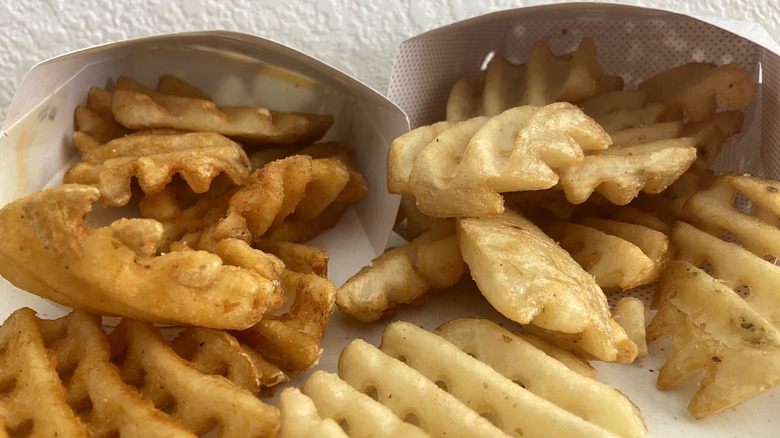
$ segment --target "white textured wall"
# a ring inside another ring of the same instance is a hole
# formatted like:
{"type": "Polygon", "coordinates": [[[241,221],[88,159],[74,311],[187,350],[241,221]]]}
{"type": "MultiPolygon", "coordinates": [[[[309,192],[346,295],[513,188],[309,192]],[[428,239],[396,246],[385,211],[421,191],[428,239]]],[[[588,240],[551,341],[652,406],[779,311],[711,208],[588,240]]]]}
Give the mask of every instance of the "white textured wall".
{"type": "MultiPolygon", "coordinates": [[[[135,1],[61,0],[0,0],[0,64],[3,72],[0,76],[0,114],[5,114],[14,92],[26,73],[35,63],[60,54],[98,44],[136,37],[187,30],[226,29],[256,34],[290,46],[332,65],[384,93],[398,43],[411,36],[456,21],[497,10],[560,1],[460,0],[353,0],[272,1],[260,0],[158,0],[146,2],[135,1]]],[[[780,41],[780,0],[625,0],[620,3],[667,9],[678,12],[758,22],[763,25],[776,40],[780,41]]]]}

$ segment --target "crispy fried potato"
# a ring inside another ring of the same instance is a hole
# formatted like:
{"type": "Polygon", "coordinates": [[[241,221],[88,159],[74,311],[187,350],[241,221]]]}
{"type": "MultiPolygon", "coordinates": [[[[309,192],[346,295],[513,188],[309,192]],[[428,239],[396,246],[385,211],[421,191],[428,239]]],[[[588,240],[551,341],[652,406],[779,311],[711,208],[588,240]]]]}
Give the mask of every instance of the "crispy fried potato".
{"type": "Polygon", "coordinates": [[[605,291],[626,290],[653,282],[657,276],[660,269],[639,247],[627,240],[587,225],[569,222],[560,221],[555,223],[547,230],[547,234],[558,242],[560,246],[570,254],[573,259],[589,273],[593,275],[597,284],[605,291]]]}
{"type": "Polygon", "coordinates": [[[217,107],[213,101],[198,98],[161,94],[148,89],[139,88],[137,82],[123,76],[118,79],[111,103],[111,109],[115,119],[124,126],[131,129],[145,129],[164,128],[191,131],[206,131],[219,133],[240,142],[251,144],[301,144],[310,143],[322,137],[333,123],[333,116],[326,115],[276,112],[263,107],[217,107]]]}
{"type": "Polygon", "coordinates": [[[643,358],[648,354],[646,338],[646,326],[648,322],[652,317],[650,311],[645,305],[643,301],[635,297],[628,296],[620,299],[615,306],[614,317],[615,321],[623,327],[629,338],[637,345],[638,351],[638,357],[643,358]]]}
{"type": "Polygon", "coordinates": [[[579,204],[587,200],[594,191],[599,193],[612,202],[618,205],[625,205],[632,201],[641,191],[654,194],[663,191],[686,171],[696,159],[695,139],[684,137],[622,147],[611,147],[602,151],[591,151],[581,163],[563,167],[559,170],[560,184],[570,203],[579,204]]]}
{"type": "Polygon", "coordinates": [[[526,105],[545,105],[556,102],[565,101],[576,102],[608,90],[622,87],[622,79],[605,75],[597,60],[595,44],[591,38],[584,38],[575,51],[556,56],[544,42],[536,41],[532,46],[525,64],[514,65],[499,55],[492,58],[484,72],[461,79],[454,85],[449,95],[446,111],[446,121],[459,121],[478,116],[494,116],[510,108],[526,105]]]}
{"type": "Polygon", "coordinates": [[[673,346],[658,375],[658,386],[663,389],[674,387],[691,378],[700,371],[705,371],[705,377],[700,381],[698,389],[688,406],[688,411],[696,418],[708,417],[743,402],[780,384],[780,332],[735,292],[705,272],[686,262],[670,261],[659,281],[659,293],[665,297],[647,329],[648,344],[669,336],[673,338],[673,346]]]}
{"type": "Polygon", "coordinates": [[[440,336],[470,355],[487,364],[506,377],[531,392],[578,416],[604,428],[619,436],[630,437],[642,437],[647,435],[647,428],[637,407],[623,394],[607,385],[572,371],[563,364],[505,329],[490,321],[479,319],[459,319],[442,324],[434,331],[440,336]]]}
{"type": "MultiPolygon", "coordinates": [[[[683,222],[678,222],[673,229],[670,239],[674,247],[677,260],[684,261],[701,268],[706,262],[712,271],[712,276],[728,287],[735,290],[746,285],[750,293],[743,298],[759,313],[776,326],[780,328],[780,292],[777,287],[780,282],[780,266],[760,258],[735,243],[722,240],[683,222]]],[[[664,296],[658,292],[654,297],[653,305],[657,307],[664,296]]]]}
{"type": "Polygon", "coordinates": [[[236,386],[223,376],[204,374],[175,353],[156,328],[151,325],[128,319],[124,319],[108,336],[111,347],[111,360],[119,369],[123,381],[135,387],[160,410],[171,409],[171,414],[183,426],[199,436],[217,427],[221,437],[254,436],[258,437],[275,435],[280,427],[278,409],[259,400],[255,395],[236,386]]]}
{"type": "Polygon", "coordinates": [[[336,301],[341,310],[354,318],[366,322],[373,321],[393,315],[395,307],[402,304],[421,305],[432,291],[453,285],[459,281],[466,269],[459,249],[453,221],[440,226],[427,231],[412,241],[396,248],[389,249],[372,261],[372,265],[363,268],[349,279],[338,290],[336,301]]]}
{"type": "Polygon", "coordinates": [[[145,219],[122,219],[108,226],[90,230],[85,224],[84,217],[100,195],[96,188],[79,185],[61,185],[13,202],[0,210],[0,229],[4,230],[0,245],[0,268],[3,276],[18,287],[62,304],[106,314],[127,316],[154,322],[198,325],[210,327],[242,329],[255,324],[278,298],[280,292],[277,287],[279,275],[272,264],[249,266],[230,265],[221,258],[237,250],[245,255],[255,252],[240,240],[225,241],[215,254],[198,251],[175,251],[160,255],[156,253],[163,228],[159,222],[145,219]]]}
{"type": "Polygon", "coordinates": [[[583,159],[583,150],[605,149],[610,143],[609,136],[594,122],[573,105],[566,103],[557,103],[541,107],[527,106],[512,108],[492,118],[479,117],[462,122],[446,130],[421,150],[414,159],[408,183],[422,212],[430,216],[443,217],[481,216],[499,213],[504,209],[501,192],[545,189],[553,186],[559,181],[556,169],[575,164],[583,159]]]}
{"type": "Polygon", "coordinates": [[[338,161],[326,158],[314,159],[305,155],[295,155],[268,164],[250,175],[250,181],[230,196],[226,214],[215,223],[209,224],[198,246],[202,248],[209,248],[216,242],[229,237],[237,238],[248,241],[265,237],[296,242],[302,242],[335,225],[348,205],[362,198],[368,190],[365,180],[359,172],[338,161]],[[339,180],[329,179],[328,175],[339,175],[339,180]]]}
{"type": "Polygon", "coordinates": [[[457,232],[463,258],[482,293],[497,310],[510,319],[522,324],[532,324],[545,329],[574,336],[581,348],[603,361],[631,361],[630,346],[615,330],[622,333],[622,328],[613,324],[605,295],[592,277],[554,241],[529,221],[517,213],[506,211],[500,215],[483,218],[462,218],[457,220],[457,232]],[[621,346],[615,344],[620,338],[621,346]]]}
{"type": "Polygon", "coordinates": [[[255,325],[247,329],[232,333],[240,342],[258,352],[264,359],[277,367],[289,378],[293,378],[301,371],[309,369],[317,364],[323,352],[321,344],[331,316],[335,307],[336,288],[330,280],[313,273],[304,274],[287,269],[282,273],[281,280],[290,307],[265,316],[255,325]]]}
{"type": "Polygon", "coordinates": [[[31,309],[19,309],[0,328],[0,349],[3,353],[1,358],[0,379],[4,387],[12,387],[10,405],[0,401],[7,414],[7,426],[10,431],[33,435],[70,436],[107,436],[113,434],[133,436],[171,436],[194,437],[218,428],[222,437],[253,436],[257,437],[273,435],[278,431],[278,410],[237,387],[221,376],[202,374],[173,352],[157,330],[150,325],[124,319],[108,338],[101,326],[100,317],[78,310],[56,320],[39,320],[31,309]],[[176,408],[169,410],[165,409],[175,400],[176,408]]]}
{"type": "Polygon", "coordinates": [[[780,183],[748,175],[727,174],[719,177],[708,190],[698,192],[690,197],[683,207],[696,218],[696,226],[720,238],[726,230],[732,233],[739,239],[742,246],[762,258],[766,256],[780,257],[780,230],[776,227],[780,216],[780,183]],[[751,214],[742,213],[734,208],[734,202],[738,193],[744,194],[754,205],[751,214]]]}
{"type": "Polygon", "coordinates": [[[295,387],[287,387],[282,392],[279,399],[279,405],[281,413],[281,430],[278,438],[292,438],[316,436],[326,438],[345,438],[349,436],[333,418],[321,418],[317,411],[317,407],[312,399],[295,387]]]}
{"type": "Polygon", "coordinates": [[[351,437],[375,437],[384,436],[425,437],[430,436],[419,428],[407,422],[403,421],[386,406],[373,399],[369,395],[359,392],[336,375],[322,371],[315,371],[302,386],[302,392],[312,399],[320,415],[343,422],[351,437]]]}
{"type": "Polygon", "coordinates": [[[721,66],[704,63],[691,62],[665,71],[645,80],[638,85],[639,89],[645,92],[649,102],[662,102],[673,111],[679,109],[693,122],[698,122],[712,116],[717,110],[719,104],[734,109],[742,109],[748,105],[753,97],[755,92],[751,75],[735,62],[721,66]]]}
{"type": "Polygon", "coordinates": [[[57,320],[40,320],[29,308],[22,308],[13,313],[0,328],[0,385],[13,388],[0,402],[0,411],[5,412],[6,424],[0,430],[15,433],[28,429],[30,436],[65,436],[76,437],[99,436],[116,433],[136,436],[158,434],[195,437],[172,418],[159,410],[132,387],[123,382],[117,369],[110,361],[109,346],[99,318],[82,311],[75,311],[57,320]]]}
{"type": "Polygon", "coordinates": [[[131,199],[131,184],[135,179],[144,193],[151,195],[160,193],[176,174],[180,176],[195,193],[204,193],[209,189],[213,180],[220,174],[224,174],[235,184],[243,184],[248,178],[251,170],[248,158],[240,145],[219,134],[209,133],[159,134],[151,133],[141,133],[114,139],[103,145],[82,151],[82,160],[67,170],[62,182],[94,185],[100,189],[102,205],[125,206],[131,199]]]}

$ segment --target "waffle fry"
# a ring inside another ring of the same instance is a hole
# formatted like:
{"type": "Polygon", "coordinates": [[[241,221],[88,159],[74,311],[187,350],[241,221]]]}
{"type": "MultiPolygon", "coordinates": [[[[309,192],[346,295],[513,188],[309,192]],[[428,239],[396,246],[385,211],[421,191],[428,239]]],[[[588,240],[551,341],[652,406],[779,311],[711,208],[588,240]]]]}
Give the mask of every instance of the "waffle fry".
{"type": "Polygon", "coordinates": [[[612,322],[606,297],[593,278],[552,239],[529,221],[517,213],[506,211],[500,215],[484,218],[458,219],[457,224],[461,252],[481,292],[496,309],[508,318],[521,324],[532,324],[547,330],[569,334],[575,337],[581,349],[604,361],[632,361],[636,353],[635,345],[631,354],[631,344],[623,334],[619,336],[622,329],[612,322]]]}
{"type": "Polygon", "coordinates": [[[95,311],[104,314],[129,316],[148,321],[243,329],[256,323],[276,303],[280,292],[277,287],[279,274],[266,255],[235,239],[221,242],[214,254],[198,251],[175,251],[157,256],[157,245],[163,229],[158,221],[142,219],[121,219],[108,226],[90,230],[84,223],[84,217],[99,196],[97,188],[78,185],[60,185],[18,200],[0,210],[0,221],[3,229],[16,230],[0,242],[0,269],[4,277],[19,287],[67,306],[95,311]],[[241,257],[266,259],[264,264],[242,264],[241,257]],[[237,264],[232,266],[222,259],[230,255],[237,264]]]}
{"type": "Polygon", "coordinates": [[[242,187],[230,197],[226,215],[204,233],[208,237],[199,246],[207,248],[213,243],[225,238],[234,237],[246,240],[258,239],[264,236],[275,239],[299,242],[307,240],[326,229],[332,227],[340,217],[347,205],[361,198],[368,190],[365,180],[358,172],[351,171],[347,165],[327,158],[316,159],[303,155],[295,155],[268,164],[251,175],[249,183],[242,187]],[[340,175],[339,179],[328,179],[335,174],[340,175]],[[300,223],[310,224],[303,228],[300,223]],[[292,224],[285,228],[285,223],[292,224]]]}
{"type": "Polygon", "coordinates": [[[585,37],[573,52],[556,56],[544,42],[538,41],[533,44],[525,64],[516,65],[499,56],[493,57],[484,73],[462,79],[454,85],[448,98],[446,121],[459,121],[478,116],[494,116],[510,108],[526,105],[543,105],[563,101],[576,102],[613,88],[622,88],[622,79],[605,75],[596,58],[596,48],[592,39],[585,37]]]}
{"type": "Polygon", "coordinates": [[[291,438],[315,436],[327,438],[344,438],[349,437],[336,421],[331,418],[321,418],[313,401],[294,387],[288,387],[280,394],[279,403],[282,417],[282,426],[279,438],[291,438]]]}
{"type": "Polygon", "coordinates": [[[33,435],[86,436],[104,436],[112,434],[135,436],[199,436],[219,425],[221,436],[268,436],[278,431],[278,411],[231,384],[222,377],[203,374],[189,367],[185,361],[174,354],[160,335],[150,325],[124,320],[117,329],[110,344],[98,318],[83,311],[75,311],[57,320],[40,320],[31,309],[19,309],[0,328],[0,342],[3,346],[3,387],[12,387],[12,396],[1,402],[9,415],[5,430],[16,432],[26,428],[33,435]],[[153,391],[171,392],[178,403],[170,415],[163,412],[165,399],[149,397],[153,391]],[[128,364],[138,359],[144,374],[130,377],[128,364]],[[212,404],[213,397],[229,400],[230,404],[212,404]],[[199,389],[210,388],[209,399],[204,399],[199,389]],[[118,360],[122,365],[119,369],[113,362],[118,360]],[[201,420],[193,421],[193,416],[201,416],[201,420]]]}
{"type": "Polygon", "coordinates": [[[145,398],[151,401],[160,409],[172,408],[172,416],[187,429],[201,435],[218,426],[220,436],[267,436],[276,434],[279,428],[279,412],[275,407],[265,404],[249,392],[240,389],[222,376],[203,374],[177,355],[170,346],[152,326],[128,319],[124,319],[109,335],[113,361],[117,365],[123,380],[138,389],[145,398]]]}
{"type": "MultiPolygon", "coordinates": [[[[583,150],[605,149],[611,140],[602,129],[572,104],[561,103],[538,107],[528,106],[512,108],[492,118],[478,117],[462,122],[444,131],[415,155],[408,183],[413,192],[404,194],[413,194],[421,211],[429,216],[446,217],[480,216],[499,213],[503,210],[503,199],[499,193],[512,191],[545,189],[554,186],[558,181],[557,169],[583,160],[583,150]]],[[[401,175],[388,175],[389,179],[401,178],[401,175]]],[[[388,172],[393,171],[393,166],[389,166],[388,172]]]]}
{"type": "Polygon", "coordinates": [[[207,192],[216,176],[223,174],[234,184],[242,184],[248,179],[250,172],[249,160],[240,145],[218,134],[210,133],[192,133],[174,134],[139,133],[112,140],[103,145],[81,150],[83,159],[67,171],[63,179],[64,183],[95,185],[100,189],[102,205],[125,206],[131,199],[131,184],[135,178],[143,192],[148,195],[154,195],[161,192],[175,174],[180,176],[195,193],[207,192]]]}
{"type": "Polygon", "coordinates": [[[124,76],[119,78],[112,96],[111,109],[115,119],[124,126],[130,129],[149,129],[162,128],[189,131],[206,131],[219,133],[242,143],[255,144],[306,144],[321,138],[333,123],[333,116],[327,115],[276,112],[262,107],[217,107],[213,101],[198,98],[164,94],[145,88],[130,78],[124,76]]]}
{"type": "Polygon", "coordinates": [[[459,281],[465,270],[454,229],[454,221],[427,231],[412,241],[397,248],[390,249],[373,260],[371,265],[363,268],[349,279],[339,288],[336,299],[337,304],[342,311],[354,318],[366,322],[373,321],[390,316],[398,305],[421,305],[432,291],[453,285],[459,281]]]}
{"type": "Polygon", "coordinates": [[[477,359],[489,365],[501,374],[514,382],[519,382],[525,389],[590,422],[606,429],[619,436],[641,437],[647,435],[647,428],[637,407],[624,395],[610,386],[572,371],[563,364],[507,330],[490,321],[478,319],[460,319],[445,323],[436,329],[435,333],[477,359]]]}
{"type": "MultiPolygon", "coordinates": [[[[513,381],[514,375],[503,375],[497,370],[435,334],[405,322],[395,322],[385,329],[379,349],[359,340],[354,341],[344,349],[339,360],[339,376],[355,388],[363,392],[376,390],[376,398],[401,417],[413,415],[420,427],[433,436],[464,434],[471,436],[546,436],[555,435],[588,436],[643,436],[641,417],[636,434],[615,434],[560,407],[551,401],[532,392],[513,381]]],[[[557,365],[554,369],[563,372],[558,377],[564,379],[585,379],[537,350],[533,350],[557,365]]],[[[514,335],[505,331],[488,342],[499,342],[502,346],[512,342],[514,335]]],[[[638,415],[634,407],[615,391],[609,406],[615,401],[630,408],[632,417],[638,415]]],[[[479,343],[482,337],[473,337],[473,343],[479,343]]]]}
{"type": "Polygon", "coordinates": [[[610,220],[591,218],[584,218],[578,223],[558,221],[546,230],[547,234],[556,239],[561,247],[567,250],[582,267],[594,276],[597,283],[604,290],[625,290],[655,282],[670,255],[668,239],[663,233],[638,225],[610,220]]]}
{"type": "Polygon", "coordinates": [[[701,270],[686,262],[670,261],[659,282],[659,292],[666,297],[647,329],[648,344],[668,336],[673,338],[673,346],[658,375],[658,386],[663,389],[671,388],[687,380],[698,371],[705,371],[705,377],[699,382],[699,388],[688,406],[688,411],[696,418],[708,417],[743,402],[780,384],[780,331],[763,317],[731,289],[701,270]]]}
{"type": "Polygon", "coordinates": [[[652,317],[652,315],[641,299],[629,296],[620,299],[615,305],[614,318],[625,330],[629,338],[637,345],[638,353],[638,357],[643,358],[648,355],[646,332],[646,327],[652,317]]]}
{"type": "MultiPolygon", "coordinates": [[[[430,436],[419,428],[407,422],[403,421],[386,406],[373,399],[369,395],[359,392],[336,375],[322,371],[316,371],[306,380],[301,390],[314,404],[315,412],[324,417],[322,421],[333,420],[345,424],[351,437],[390,436],[421,437],[430,436]]],[[[284,406],[281,411],[285,412],[284,406]]]]}
{"type": "Polygon", "coordinates": [[[264,359],[280,369],[290,379],[301,371],[309,369],[317,364],[323,352],[321,344],[331,316],[335,307],[336,288],[330,280],[313,273],[306,274],[285,270],[282,275],[282,283],[288,300],[293,300],[289,307],[284,313],[267,315],[255,325],[247,329],[233,333],[240,342],[259,353],[264,359]]]}
{"type": "Polygon", "coordinates": [[[693,122],[698,122],[713,116],[716,112],[719,104],[734,109],[743,109],[752,101],[754,94],[753,80],[749,73],[737,64],[733,63],[720,66],[709,64],[692,62],[660,73],[640,83],[638,88],[646,93],[649,102],[662,102],[668,107],[668,111],[673,113],[682,112],[693,122]]]}

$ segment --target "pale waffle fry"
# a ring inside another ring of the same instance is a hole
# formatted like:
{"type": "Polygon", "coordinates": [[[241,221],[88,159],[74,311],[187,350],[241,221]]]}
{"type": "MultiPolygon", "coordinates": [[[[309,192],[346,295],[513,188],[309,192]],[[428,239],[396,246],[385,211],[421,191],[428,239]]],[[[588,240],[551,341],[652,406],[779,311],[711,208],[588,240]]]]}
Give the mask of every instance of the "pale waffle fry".
{"type": "MultiPolygon", "coordinates": [[[[339,424],[345,424],[350,437],[377,437],[386,436],[425,437],[430,436],[419,428],[410,423],[403,421],[386,406],[373,399],[370,395],[358,391],[336,375],[322,371],[316,371],[306,380],[301,389],[302,393],[309,397],[314,405],[315,412],[323,418],[323,422],[327,419],[335,420],[339,424]]],[[[282,434],[286,433],[283,425],[282,434]]],[[[283,414],[285,409],[281,407],[283,414]]]]}
{"type": "Polygon", "coordinates": [[[278,112],[262,107],[218,107],[213,101],[200,98],[171,95],[155,92],[142,86],[130,78],[123,76],[118,79],[111,103],[112,114],[119,123],[130,129],[147,129],[162,128],[192,131],[207,131],[220,133],[237,141],[249,144],[304,144],[313,142],[322,137],[333,123],[333,117],[329,115],[278,112]]]}
{"type": "Polygon", "coordinates": [[[644,226],[613,220],[585,217],[576,222],[559,221],[545,229],[546,233],[558,241],[586,271],[593,274],[599,286],[606,291],[617,290],[626,290],[655,282],[669,257],[670,253],[668,238],[665,234],[644,226]]]}
{"type": "Polygon", "coordinates": [[[454,227],[454,222],[451,220],[438,227],[428,230],[412,241],[396,248],[389,249],[372,261],[372,265],[364,267],[349,279],[339,288],[336,299],[337,304],[343,312],[361,321],[368,322],[388,317],[393,314],[396,307],[403,304],[418,305],[424,303],[431,292],[457,283],[465,271],[465,265],[461,256],[454,227]]]}
{"type": "Polygon", "coordinates": [[[102,205],[125,206],[131,199],[132,182],[136,181],[145,195],[159,194],[167,185],[175,174],[180,176],[195,193],[204,193],[209,189],[213,180],[220,175],[225,175],[235,184],[243,184],[248,178],[251,170],[248,158],[240,145],[219,134],[203,132],[174,134],[138,133],[118,138],[101,145],[81,150],[82,158],[80,162],[69,168],[63,178],[63,183],[88,184],[100,188],[102,205]]]}
{"type": "MultiPolygon", "coordinates": [[[[503,329],[477,331],[481,336],[460,332],[466,345],[464,350],[437,335],[405,322],[395,322],[385,328],[379,349],[357,339],[344,349],[339,359],[339,376],[357,390],[370,394],[376,392],[375,399],[386,405],[402,419],[413,417],[415,423],[432,436],[553,436],[643,436],[644,424],[636,408],[619,393],[578,374],[503,329]],[[556,389],[546,389],[545,379],[562,379],[561,388],[578,381],[581,389],[588,388],[589,394],[580,396],[599,398],[608,404],[589,408],[581,406],[572,410],[603,410],[614,417],[605,421],[621,432],[614,433],[596,424],[601,420],[584,419],[547,398],[557,399],[556,389]],[[470,348],[483,341],[495,346],[497,342],[502,346],[496,353],[509,349],[511,357],[523,359],[511,361],[513,369],[518,363],[539,360],[548,362],[547,377],[532,370],[546,367],[528,364],[526,388],[517,383],[517,371],[502,375],[508,368],[499,361],[491,365],[492,358],[470,348]],[[526,353],[512,352],[516,346],[526,346],[526,353]],[[538,384],[539,388],[534,390],[527,389],[538,384]]],[[[472,323],[455,321],[455,328],[440,328],[454,337],[457,327],[472,323]]]]}
{"type": "Polygon", "coordinates": [[[554,55],[543,41],[536,41],[531,48],[527,61],[523,64],[516,65],[499,56],[493,58],[483,73],[462,79],[454,85],[448,98],[446,119],[452,121],[464,120],[477,116],[494,116],[510,108],[525,105],[544,105],[561,101],[579,101],[614,87],[621,88],[623,84],[619,77],[610,77],[605,75],[596,58],[596,48],[592,39],[585,37],[575,51],[560,55],[554,55]]]}
{"type": "Polygon", "coordinates": [[[121,323],[108,335],[112,353],[112,362],[116,363],[123,380],[138,389],[145,398],[151,401],[161,410],[171,409],[171,415],[186,428],[200,435],[218,427],[220,437],[274,436],[280,427],[278,409],[261,401],[251,393],[241,389],[222,376],[204,374],[177,355],[156,329],[150,325],[124,318],[121,323]]]}
{"type": "Polygon", "coordinates": [[[614,318],[625,330],[629,338],[637,345],[638,353],[638,357],[643,358],[648,355],[647,343],[646,328],[652,318],[652,314],[642,299],[631,296],[627,296],[622,298],[616,303],[614,313],[614,318]]]}
{"type": "Polygon", "coordinates": [[[720,236],[727,230],[737,236],[742,246],[762,258],[766,256],[780,257],[780,231],[777,226],[780,209],[778,202],[780,189],[780,182],[744,175],[728,174],[717,178],[709,189],[692,195],[685,204],[685,210],[696,217],[696,225],[713,235],[720,236]],[[741,213],[733,205],[738,193],[747,197],[752,203],[753,207],[750,214],[741,213]]]}
{"type": "Polygon", "coordinates": [[[701,371],[706,372],[688,406],[688,411],[696,418],[708,417],[743,402],[780,384],[780,333],[774,325],[762,316],[734,291],[703,271],[688,263],[674,260],[669,262],[659,281],[659,292],[666,296],[647,329],[648,344],[671,335],[673,344],[658,377],[658,386],[663,389],[673,388],[701,371]]]}
{"type": "Polygon", "coordinates": [[[158,245],[163,231],[160,222],[147,219],[120,219],[110,225],[92,229],[85,226],[84,217],[100,195],[96,188],[79,185],[59,185],[13,202],[0,210],[0,223],[3,229],[17,230],[0,242],[0,271],[7,280],[21,288],[64,305],[110,315],[122,315],[155,322],[198,325],[219,328],[243,329],[253,325],[279,300],[279,273],[273,263],[250,264],[241,258],[268,260],[267,256],[240,240],[228,239],[217,245],[215,254],[199,251],[174,251],[158,255],[158,245]],[[232,257],[233,265],[222,259],[232,257]]]}
{"type": "Polygon", "coordinates": [[[460,319],[445,323],[436,329],[435,333],[477,359],[489,365],[504,376],[540,397],[544,398],[586,420],[602,427],[619,436],[632,437],[641,437],[647,435],[647,429],[638,408],[624,395],[612,387],[577,373],[565,365],[529,343],[493,322],[481,319],[460,319]]]}
{"type": "Polygon", "coordinates": [[[546,230],[547,234],[558,242],[561,247],[569,252],[573,259],[595,278],[596,282],[604,291],[625,290],[655,281],[660,270],[648,256],[637,246],[627,240],[604,232],[595,228],[578,223],[559,221],[546,230]]]}
{"type": "Polygon", "coordinates": [[[780,279],[780,270],[774,263],[778,254],[775,238],[780,209],[777,202],[778,182],[746,175],[727,174],[717,177],[710,188],[690,194],[684,207],[694,225],[683,222],[676,223],[670,236],[677,260],[663,271],[653,303],[658,310],[647,329],[647,340],[651,343],[668,336],[672,336],[673,346],[658,377],[658,385],[665,390],[690,379],[697,372],[702,370],[706,373],[687,408],[697,418],[708,417],[756,396],[780,384],[780,297],[775,286],[780,279]],[[736,203],[738,196],[751,203],[737,210],[736,203]],[[742,287],[747,287],[749,294],[742,296],[742,287]]]}
{"type": "Polygon", "coordinates": [[[349,437],[337,422],[331,418],[321,418],[313,401],[298,389],[294,387],[289,387],[284,389],[279,398],[279,405],[281,413],[282,427],[279,436],[281,438],[317,437],[330,438],[344,438],[349,437]]]}
{"type": "Polygon", "coordinates": [[[714,115],[720,105],[733,109],[741,109],[747,106],[753,98],[755,92],[752,78],[748,72],[736,63],[732,63],[718,66],[712,64],[691,62],[665,71],[645,80],[639,84],[639,89],[646,93],[649,102],[663,102],[671,113],[683,112],[691,122],[698,122],[714,115]]]}
{"type": "Polygon", "coordinates": [[[632,362],[636,354],[636,346],[625,336],[625,332],[612,320],[606,297],[593,278],[564,250],[540,229],[518,213],[507,210],[502,214],[484,218],[461,218],[457,220],[460,249],[472,275],[483,295],[496,309],[508,318],[521,324],[531,324],[556,334],[570,341],[572,347],[605,361],[632,362]]]}
{"type": "MultiPolygon", "coordinates": [[[[478,117],[461,122],[441,133],[415,156],[408,182],[411,192],[416,198],[419,209],[428,216],[443,217],[482,216],[503,212],[502,192],[545,189],[554,186],[558,181],[557,169],[579,162],[584,158],[583,150],[606,148],[610,142],[609,136],[591,119],[574,106],[567,103],[557,103],[539,107],[527,106],[510,109],[492,118],[478,117]]],[[[388,179],[402,177],[389,174],[388,179]]]]}

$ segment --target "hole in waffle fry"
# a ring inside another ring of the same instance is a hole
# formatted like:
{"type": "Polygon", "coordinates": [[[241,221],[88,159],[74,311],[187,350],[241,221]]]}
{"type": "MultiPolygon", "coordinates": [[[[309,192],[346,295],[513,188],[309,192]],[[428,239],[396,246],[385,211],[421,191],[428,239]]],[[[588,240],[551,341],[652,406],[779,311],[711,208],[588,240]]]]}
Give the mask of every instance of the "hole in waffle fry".
{"type": "Polygon", "coordinates": [[[349,435],[350,430],[350,426],[348,421],[346,419],[342,418],[340,419],[336,419],[337,423],[346,434],[349,435]]]}
{"type": "Polygon", "coordinates": [[[410,412],[402,418],[404,422],[408,423],[415,426],[420,427],[420,422],[418,417],[414,412],[410,412]]]}
{"type": "Polygon", "coordinates": [[[481,413],[480,414],[480,415],[494,425],[499,428],[502,428],[500,422],[493,411],[486,411],[481,413]]]}
{"type": "Polygon", "coordinates": [[[377,389],[375,386],[369,385],[363,391],[363,393],[367,395],[371,398],[375,400],[379,400],[379,394],[377,389]]]}

